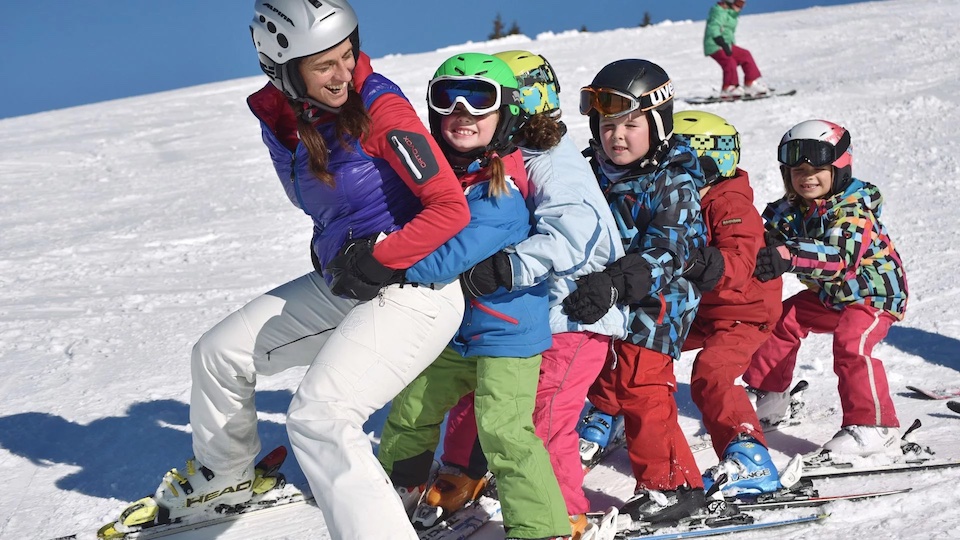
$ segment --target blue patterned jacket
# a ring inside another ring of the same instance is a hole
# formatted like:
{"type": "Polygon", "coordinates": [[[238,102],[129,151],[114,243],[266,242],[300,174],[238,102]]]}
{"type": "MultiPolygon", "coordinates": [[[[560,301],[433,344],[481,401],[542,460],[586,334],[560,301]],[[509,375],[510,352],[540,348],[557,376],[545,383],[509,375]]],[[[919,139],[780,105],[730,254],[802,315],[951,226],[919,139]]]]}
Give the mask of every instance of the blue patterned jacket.
{"type": "Polygon", "coordinates": [[[627,340],[642,347],[678,358],[700,301],[700,292],[683,275],[691,248],[706,245],[706,228],[701,216],[699,190],[704,184],[704,177],[695,152],[675,137],[666,155],[654,170],[626,174],[615,181],[610,178],[624,171],[606,162],[599,149],[593,161],[595,173],[612,211],[627,253],[639,253],[650,266],[650,294],[637,304],[630,305],[627,340]]]}

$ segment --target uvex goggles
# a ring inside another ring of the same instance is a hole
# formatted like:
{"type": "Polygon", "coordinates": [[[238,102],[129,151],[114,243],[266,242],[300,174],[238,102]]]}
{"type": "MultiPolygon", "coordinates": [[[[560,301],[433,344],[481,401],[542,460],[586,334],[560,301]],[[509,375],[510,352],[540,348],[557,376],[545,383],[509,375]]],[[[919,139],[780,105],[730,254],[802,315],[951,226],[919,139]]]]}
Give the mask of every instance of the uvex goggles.
{"type": "Polygon", "coordinates": [[[812,139],[796,139],[788,141],[780,145],[778,151],[778,159],[780,163],[788,167],[794,167],[804,162],[808,163],[814,167],[819,167],[831,164],[838,160],[849,147],[850,141],[849,131],[844,133],[835,145],[825,141],[812,139]]]}
{"type": "Polygon", "coordinates": [[[452,76],[444,75],[432,80],[428,87],[428,106],[438,113],[445,116],[453,113],[458,103],[462,104],[466,111],[475,116],[480,116],[499,110],[501,103],[501,88],[495,81],[479,76],[452,76]]]}
{"type": "Polygon", "coordinates": [[[642,95],[638,98],[624,92],[607,88],[596,88],[589,86],[581,88],[580,95],[580,114],[587,115],[592,110],[596,110],[602,117],[613,118],[624,116],[638,110],[644,112],[659,106],[673,98],[673,83],[669,81],[661,86],[642,95]]]}

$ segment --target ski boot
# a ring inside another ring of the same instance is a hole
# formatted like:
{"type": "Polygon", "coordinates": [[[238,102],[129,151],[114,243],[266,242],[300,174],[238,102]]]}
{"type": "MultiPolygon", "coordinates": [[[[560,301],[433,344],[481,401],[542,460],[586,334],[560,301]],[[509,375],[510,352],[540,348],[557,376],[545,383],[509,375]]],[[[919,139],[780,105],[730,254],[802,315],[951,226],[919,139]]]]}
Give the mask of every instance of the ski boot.
{"type": "Polygon", "coordinates": [[[589,468],[596,464],[610,446],[616,441],[623,438],[624,422],[622,416],[613,417],[601,411],[595,407],[591,407],[581,421],[577,430],[579,435],[579,448],[582,464],[585,468],[589,468]]]}
{"type": "Polygon", "coordinates": [[[752,495],[774,492],[782,488],[779,478],[779,474],[766,448],[751,436],[740,435],[726,447],[723,458],[718,465],[710,468],[703,474],[704,488],[708,493],[715,483],[723,479],[719,487],[724,497],[733,497],[741,494],[752,495]]]}
{"type": "Polygon", "coordinates": [[[433,526],[444,517],[448,516],[461,509],[468,503],[478,498],[487,485],[488,479],[487,475],[477,479],[472,478],[464,473],[459,467],[444,465],[440,469],[435,480],[426,492],[422,501],[414,513],[412,519],[415,528],[426,529],[433,526]]]}
{"type": "Polygon", "coordinates": [[[403,505],[408,516],[412,518],[421,501],[426,490],[426,484],[411,486],[395,486],[395,489],[403,505]]]}
{"type": "Polygon", "coordinates": [[[192,458],[187,460],[185,470],[172,469],[166,473],[154,494],[143,498],[128,506],[121,514],[119,519],[104,526],[98,532],[98,538],[106,540],[122,538],[128,534],[160,525],[177,522],[210,510],[226,513],[234,511],[248,502],[255,496],[285,485],[285,479],[278,471],[286,457],[286,448],[281,446],[271,452],[256,464],[230,475],[218,475],[192,458]]]}
{"type": "Polygon", "coordinates": [[[751,387],[747,387],[746,390],[751,403],[756,411],[758,419],[765,430],[771,427],[776,426],[789,420],[790,416],[790,407],[791,397],[788,391],[779,392],[769,391],[765,391],[751,387]]]}
{"type": "Polygon", "coordinates": [[[868,456],[881,454],[894,455],[901,454],[898,428],[878,426],[851,425],[844,427],[829,441],[821,447],[831,453],[861,456],[868,456]]]}
{"type": "Polygon", "coordinates": [[[696,514],[706,512],[706,501],[703,489],[681,486],[674,490],[661,491],[645,490],[639,491],[620,508],[619,516],[628,516],[634,522],[638,522],[654,524],[673,524],[696,514]]]}

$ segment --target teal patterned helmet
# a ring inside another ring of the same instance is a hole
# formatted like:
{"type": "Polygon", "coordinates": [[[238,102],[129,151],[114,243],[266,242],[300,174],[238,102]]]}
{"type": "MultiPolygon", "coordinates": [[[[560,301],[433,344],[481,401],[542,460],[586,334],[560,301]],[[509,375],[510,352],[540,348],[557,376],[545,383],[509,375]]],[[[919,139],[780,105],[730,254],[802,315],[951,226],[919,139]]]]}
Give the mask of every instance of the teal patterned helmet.
{"type": "Polygon", "coordinates": [[[674,132],[701,157],[708,157],[714,162],[720,177],[727,178],[734,176],[739,162],[740,152],[740,139],[736,128],[719,116],[704,111],[684,111],[673,115],[674,132]]]}

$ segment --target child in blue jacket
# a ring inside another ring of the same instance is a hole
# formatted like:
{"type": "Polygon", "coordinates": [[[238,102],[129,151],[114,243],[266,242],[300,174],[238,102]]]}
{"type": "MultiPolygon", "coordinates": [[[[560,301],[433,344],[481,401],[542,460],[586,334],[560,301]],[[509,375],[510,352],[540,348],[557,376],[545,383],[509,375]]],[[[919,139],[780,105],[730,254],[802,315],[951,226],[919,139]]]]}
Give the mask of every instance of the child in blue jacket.
{"type": "MultiPolygon", "coordinates": [[[[465,395],[474,392],[480,443],[497,483],[507,538],[569,537],[571,529],[563,499],[543,442],[536,436],[532,422],[542,352],[551,346],[546,283],[511,291],[513,272],[509,258],[502,258],[503,263],[492,269],[507,286],[497,288],[493,293],[477,297],[468,275],[463,280],[469,301],[458,333],[437,360],[395,398],[382,434],[379,458],[408,508],[415,507],[426,486],[445,413],[465,395]]],[[[417,283],[448,282],[458,278],[457,273],[526,238],[531,234],[530,215],[525,203],[526,179],[522,157],[510,140],[521,118],[516,80],[508,64],[491,55],[470,53],[450,57],[436,72],[428,88],[431,130],[464,186],[472,218],[467,228],[407,271],[406,278],[417,283]]]]}

